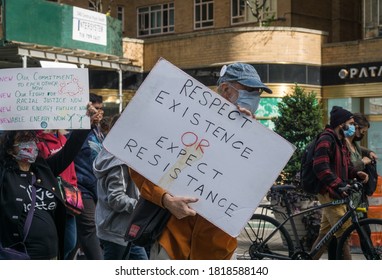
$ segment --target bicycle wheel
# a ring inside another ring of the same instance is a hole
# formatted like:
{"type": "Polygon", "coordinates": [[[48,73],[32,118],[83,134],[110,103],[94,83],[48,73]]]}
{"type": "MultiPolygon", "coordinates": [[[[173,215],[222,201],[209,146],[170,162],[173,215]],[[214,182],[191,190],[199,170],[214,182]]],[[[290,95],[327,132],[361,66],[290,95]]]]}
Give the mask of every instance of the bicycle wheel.
{"type": "Polygon", "coordinates": [[[340,239],[337,249],[337,259],[343,259],[343,248],[347,240],[350,246],[350,251],[352,259],[363,260],[382,260],[382,219],[364,219],[359,221],[362,230],[365,234],[364,238],[361,237],[361,233],[356,229],[356,225],[351,225],[344,233],[340,239]],[[367,245],[369,239],[371,247],[367,245]]]}
{"type": "Polygon", "coordinates": [[[293,253],[293,243],[291,237],[283,225],[277,229],[280,225],[278,221],[271,217],[260,214],[254,214],[238,237],[238,250],[237,259],[289,259],[293,253]]]}

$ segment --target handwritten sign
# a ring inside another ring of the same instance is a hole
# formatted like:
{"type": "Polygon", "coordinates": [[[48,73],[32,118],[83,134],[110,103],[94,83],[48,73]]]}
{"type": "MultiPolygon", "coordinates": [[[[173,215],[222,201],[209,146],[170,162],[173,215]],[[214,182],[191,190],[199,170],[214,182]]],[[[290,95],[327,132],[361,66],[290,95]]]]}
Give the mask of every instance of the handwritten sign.
{"type": "Polygon", "coordinates": [[[90,127],[90,123],[89,118],[86,114],[86,108],[89,98],[89,88],[88,69],[28,68],[14,69],[0,69],[0,130],[50,129],[84,129],[90,127]]]}
{"type": "Polygon", "coordinates": [[[285,165],[294,151],[295,147],[278,135],[255,120],[240,113],[235,106],[164,59],[160,59],[138,90],[136,94],[104,141],[104,147],[125,162],[132,168],[173,195],[197,197],[199,202],[189,205],[199,214],[232,236],[238,235],[285,165]]]}

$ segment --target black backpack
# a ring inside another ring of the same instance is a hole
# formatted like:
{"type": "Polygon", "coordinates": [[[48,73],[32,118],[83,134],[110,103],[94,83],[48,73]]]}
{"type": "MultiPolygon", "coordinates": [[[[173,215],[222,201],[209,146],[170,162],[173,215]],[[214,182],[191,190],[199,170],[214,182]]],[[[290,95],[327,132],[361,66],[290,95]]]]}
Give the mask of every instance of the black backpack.
{"type": "Polygon", "coordinates": [[[128,242],[138,246],[144,247],[152,245],[160,236],[166,225],[171,215],[171,214],[168,210],[157,205],[145,199],[141,196],[138,200],[133,212],[129,215],[126,221],[127,225],[127,229],[125,235],[125,241],[129,241],[128,242]]]}
{"type": "Polygon", "coordinates": [[[371,196],[375,192],[377,185],[378,176],[376,162],[374,161],[372,161],[372,163],[366,165],[364,171],[365,172],[369,175],[369,179],[367,183],[365,184],[364,185],[364,191],[367,196],[371,196]]]}
{"type": "Polygon", "coordinates": [[[334,139],[332,134],[325,132],[321,132],[323,133],[318,134],[314,140],[306,146],[301,158],[300,177],[300,185],[302,189],[306,192],[310,194],[318,194],[321,186],[320,182],[316,176],[313,167],[314,155],[316,143],[320,136],[324,134],[329,135],[334,139]]]}

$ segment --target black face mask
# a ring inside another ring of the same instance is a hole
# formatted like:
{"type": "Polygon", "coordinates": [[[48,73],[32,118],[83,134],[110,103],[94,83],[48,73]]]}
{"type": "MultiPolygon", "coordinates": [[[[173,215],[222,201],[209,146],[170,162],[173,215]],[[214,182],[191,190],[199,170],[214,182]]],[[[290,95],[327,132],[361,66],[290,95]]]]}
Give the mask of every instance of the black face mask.
{"type": "Polygon", "coordinates": [[[345,137],[344,130],[342,126],[341,127],[339,131],[339,134],[343,137],[345,137]]]}
{"type": "Polygon", "coordinates": [[[353,139],[355,141],[361,141],[363,139],[364,135],[361,134],[361,136],[357,136],[355,135],[353,139]]]}

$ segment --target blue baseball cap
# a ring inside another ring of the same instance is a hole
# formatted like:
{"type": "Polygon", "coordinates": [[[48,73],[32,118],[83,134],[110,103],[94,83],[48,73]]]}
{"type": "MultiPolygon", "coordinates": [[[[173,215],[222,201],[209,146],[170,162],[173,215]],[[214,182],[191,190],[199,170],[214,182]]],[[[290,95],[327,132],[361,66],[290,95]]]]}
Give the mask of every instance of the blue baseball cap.
{"type": "Polygon", "coordinates": [[[218,80],[218,85],[224,82],[228,82],[233,81],[237,82],[245,86],[253,88],[261,88],[268,93],[272,93],[272,90],[268,88],[265,84],[263,84],[256,70],[253,66],[249,64],[241,63],[237,62],[232,64],[223,66],[220,72],[220,76],[218,80]]]}

